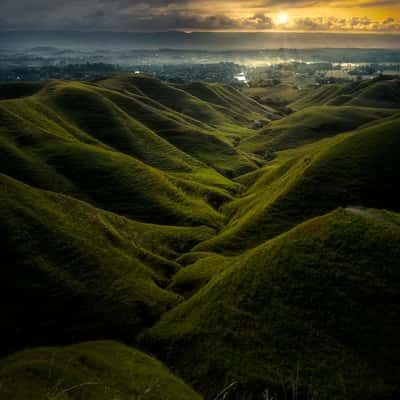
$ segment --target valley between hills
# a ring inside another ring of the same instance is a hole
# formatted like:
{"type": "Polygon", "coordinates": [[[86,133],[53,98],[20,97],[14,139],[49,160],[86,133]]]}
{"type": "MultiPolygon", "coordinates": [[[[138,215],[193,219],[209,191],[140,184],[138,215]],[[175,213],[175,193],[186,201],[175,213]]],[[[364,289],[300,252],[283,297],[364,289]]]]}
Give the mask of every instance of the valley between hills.
{"type": "Polygon", "coordinates": [[[267,102],[258,102],[250,91],[216,83],[171,84],[143,74],[120,74],[92,82],[61,81],[0,83],[0,247],[2,264],[0,367],[0,398],[10,400],[156,400],[273,399],[278,400],[395,399],[400,397],[400,166],[400,80],[383,78],[297,90],[277,86],[273,95],[283,98],[288,106],[278,108],[267,102]]]}

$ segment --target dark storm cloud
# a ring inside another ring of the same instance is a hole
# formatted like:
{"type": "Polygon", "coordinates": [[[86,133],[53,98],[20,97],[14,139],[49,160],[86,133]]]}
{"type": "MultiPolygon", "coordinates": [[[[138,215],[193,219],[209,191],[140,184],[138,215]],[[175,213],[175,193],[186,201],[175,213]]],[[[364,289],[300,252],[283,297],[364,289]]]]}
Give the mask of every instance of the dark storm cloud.
{"type": "Polygon", "coordinates": [[[252,29],[271,29],[273,25],[272,20],[262,13],[255,13],[254,17],[240,18],[232,18],[224,14],[212,15],[197,14],[187,10],[188,0],[177,0],[173,1],[165,0],[140,1],[124,0],[71,0],[67,3],[61,0],[38,0],[34,2],[30,0],[2,0],[2,7],[3,22],[2,29],[86,29],[92,30],[101,29],[124,30],[146,30],[195,29],[213,30],[252,29]]]}
{"type": "Polygon", "coordinates": [[[165,12],[158,14],[137,16],[133,15],[126,16],[123,20],[123,26],[137,30],[157,30],[180,29],[215,30],[265,30],[272,29],[274,26],[272,19],[263,14],[259,13],[247,18],[234,18],[224,15],[217,15],[201,16],[183,12],[175,12],[165,12]]]}

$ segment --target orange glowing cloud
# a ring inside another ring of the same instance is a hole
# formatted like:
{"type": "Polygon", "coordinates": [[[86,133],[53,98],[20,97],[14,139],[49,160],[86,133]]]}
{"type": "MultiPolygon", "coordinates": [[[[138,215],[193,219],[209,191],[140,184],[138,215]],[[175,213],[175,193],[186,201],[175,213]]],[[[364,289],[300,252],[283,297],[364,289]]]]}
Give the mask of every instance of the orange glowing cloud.
{"type": "Polygon", "coordinates": [[[60,0],[3,0],[0,18],[0,30],[27,29],[67,29],[160,31],[169,30],[214,31],[308,31],[400,33],[400,0],[247,0],[138,0],[71,0],[67,2],[60,0]]]}

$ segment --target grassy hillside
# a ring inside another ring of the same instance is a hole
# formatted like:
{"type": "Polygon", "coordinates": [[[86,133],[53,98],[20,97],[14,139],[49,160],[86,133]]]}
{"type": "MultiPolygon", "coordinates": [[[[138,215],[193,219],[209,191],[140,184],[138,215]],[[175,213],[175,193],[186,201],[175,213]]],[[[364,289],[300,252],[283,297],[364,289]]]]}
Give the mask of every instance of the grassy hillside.
{"type": "Polygon", "coordinates": [[[87,204],[65,196],[32,188],[0,174],[0,232],[2,239],[0,246],[2,257],[4,287],[0,295],[0,308],[5,322],[2,326],[2,339],[0,352],[6,352],[14,347],[18,347],[103,338],[118,338],[132,342],[139,331],[159,317],[164,311],[180,301],[180,297],[164,288],[180,266],[172,260],[180,253],[186,252],[195,244],[211,236],[214,232],[207,228],[180,228],[142,224],[92,207],[87,204]]]}
{"type": "Polygon", "coordinates": [[[36,93],[43,88],[46,82],[13,82],[11,83],[0,83],[0,100],[12,98],[17,98],[30,96],[36,93]]]}
{"type": "Polygon", "coordinates": [[[3,287],[0,293],[1,330],[0,359],[0,398],[14,399],[81,400],[198,399],[202,398],[156,360],[127,345],[155,355],[209,400],[269,399],[282,400],[393,400],[400,396],[399,346],[400,288],[400,192],[396,186],[399,181],[400,120],[399,81],[383,79],[324,86],[301,92],[285,85],[272,88],[263,105],[230,86],[203,82],[177,86],[140,74],[123,74],[92,82],[57,81],[0,85],[0,227],[3,287]],[[36,348],[10,354],[37,346],[69,346],[36,348]],[[280,89],[284,98],[276,99],[280,89]]]}
{"type": "MultiPolygon", "coordinates": [[[[192,297],[164,315],[158,323],[145,334],[144,341],[150,350],[158,354],[209,399],[217,392],[234,381],[238,384],[231,390],[242,395],[259,395],[266,389],[277,398],[360,399],[391,399],[399,395],[400,370],[398,363],[399,352],[398,345],[400,308],[397,300],[400,294],[399,258],[400,254],[400,216],[389,212],[355,208],[338,210],[327,215],[309,221],[289,232],[231,260],[231,266],[215,276],[212,280],[192,297]]],[[[210,267],[219,268],[222,260],[209,258],[210,267]]]]}
{"type": "MultiPolygon", "coordinates": [[[[253,178],[253,183],[243,197],[227,205],[225,211],[230,217],[230,222],[219,236],[197,246],[196,250],[207,251],[239,251],[244,248],[253,247],[261,242],[278,234],[309,218],[328,212],[340,206],[357,205],[395,210],[399,210],[399,193],[394,182],[399,181],[398,155],[400,122],[400,118],[392,118],[387,121],[305,147],[281,153],[276,159],[253,178]]],[[[252,182],[252,178],[248,177],[248,182],[252,182]]]]}
{"type": "Polygon", "coordinates": [[[140,90],[143,94],[173,110],[205,123],[213,125],[217,125],[225,120],[225,116],[213,108],[210,104],[195,97],[177,87],[168,84],[150,76],[144,75],[140,75],[138,76],[133,76],[129,79],[135,87],[140,90]]]}
{"type": "Polygon", "coordinates": [[[34,100],[44,105],[57,114],[58,118],[57,123],[68,123],[68,127],[89,135],[91,144],[94,140],[123,153],[130,155],[150,165],[165,171],[178,172],[190,172],[202,169],[207,172],[208,178],[207,183],[232,189],[232,184],[226,179],[197,159],[185,153],[170,143],[159,134],[159,130],[183,130],[190,136],[190,131],[197,132],[205,143],[208,137],[213,138],[215,150],[222,153],[232,152],[229,144],[204,131],[204,126],[199,127],[193,124],[192,120],[186,121],[184,117],[146,98],[131,95],[127,96],[119,92],[103,89],[88,84],[76,83],[52,82],[34,100]]]}
{"type": "Polygon", "coordinates": [[[232,259],[221,255],[209,253],[200,253],[193,252],[183,255],[177,260],[182,264],[189,263],[185,267],[180,269],[174,276],[169,286],[169,289],[187,298],[190,297],[215,276],[225,270],[232,265],[232,259]]]}
{"type": "Polygon", "coordinates": [[[237,121],[250,124],[261,117],[267,118],[278,114],[275,110],[269,107],[264,107],[240,91],[230,86],[216,83],[195,82],[190,84],[181,86],[181,88],[190,93],[190,94],[216,106],[218,110],[230,116],[237,121]]]}
{"type": "Polygon", "coordinates": [[[272,86],[262,87],[255,87],[245,88],[243,91],[244,94],[254,99],[262,104],[284,106],[294,102],[302,96],[307,95],[307,89],[299,90],[293,85],[284,83],[280,83],[280,84],[272,86]]]}
{"type": "MultiPolygon", "coordinates": [[[[100,86],[101,82],[96,85],[84,83],[54,81],[47,84],[39,91],[28,97],[1,102],[0,118],[5,128],[19,134],[25,129],[32,135],[32,130],[54,136],[78,140],[88,144],[94,144],[121,152],[136,158],[151,166],[167,171],[190,172],[201,168],[207,172],[208,178],[206,183],[232,189],[231,183],[206,164],[229,176],[235,176],[256,168],[251,158],[236,150],[233,143],[244,135],[248,136],[254,134],[253,130],[225,120],[223,129],[213,127],[170,109],[148,97],[104,88],[100,86]]],[[[17,85],[14,89],[14,96],[18,97],[19,90],[17,85]]]]}
{"type": "MultiPolygon", "coordinates": [[[[208,197],[228,197],[228,191],[236,191],[238,186],[205,165],[180,151],[141,125],[132,121],[103,97],[77,89],[69,84],[67,88],[56,86],[55,91],[61,90],[60,98],[56,93],[55,98],[64,100],[72,93],[83,92],[85,96],[77,97],[86,103],[86,113],[76,115],[71,110],[67,116],[48,106],[48,102],[55,102],[54,98],[46,96],[43,102],[42,97],[4,101],[0,103],[1,134],[0,143],[4,156],[0,161],[0,171],[34,186],[71,195],[118,213],[148,222],[174,223],[180,225],[195,224],[220,225],[222,217],[206,203],[208,197]],[[198,192],[203,192],[201,196],[195,197],[193,188],[187,193],[176,179],[190,179],[194,187],[199,182],[198,192]],[[108,121],[98,127],[98,120],[102,121],[101,114],[108,121]],[[85,128],[78,123],[79,117],[85,121],[85,128]],[[70,120],[76,117],[75,124],[70,120]]],[[[64,114],[69,109],[65,105],[64,114]]]]}
{"type": "MultiPolygon", "coordinates": [[[[256,133],[248,127],[253,125],[255,120],[266,118],[266,111],[250,99],[246,98],[232,88],[223,87],[227,94],[232,92],[230,98],[232,103],[229,109],[193,96],[181,89],[146,76],[123,75],[98,82],[98,85],[111,89],[127,88],[123,92],[129,96],[121,96],[121,92],[108,93],[102,92],[107,96],[127,113],[137,119],[178,148],[209,165],[228,176],[236,176],[256,168],[251,158],[236,150],[234,145],[244,138],[256,133]],[[239,118],[236,112],[231,113],[233,107],[239,108],[241,103],[250,103],[252,108],[251,114],[240,114],[244,117],[239,118]],[[198,116],[196,110],[202,113],[208,110],[209,114],[198,116]]],[[[219,84],[218,90],[222,90],[219,84]]]]}
{"type": "Polygon", "coordinates": [[[138,74],[134,75],[117,76],[114,81],[111,79],[99,83],[111,88],[124,89],[134,94],[147,96],[153,100],[179,113],[212,126],[220,126],[230,122],[252,123],[254,119],[265,118],[276,113],[272,108],[268,108],[261,105],[237,90],[230,86],[216,83],[212,83],[198,82],[186,85],[174,85],[166,83],[147,75],[138,74]]]}
{"type": "Polygon", "coordinates": [[[58,400],[108,400],[112,399],[129,400],[201,400],[199,396],[181,380],[173,375],[165,366],[153,358],[135,349],[113,342],[102,341],[85,343],[67,347],[39,348],[20,352],[0,361],[0,397],[9,400],[35,400],[39,399],[58,400]]]}
{"type": "Polygon", "coordinates": [[[400,79],[391,79],[393,80],[382,81],[378,81],[371,85],[369,85],[354,96],[347,104],[362,106],[373,107],[389,107],[398,109],[400,104],[400,79]]]}
{"type": "Polygon", "coordinates": [[[189,171],[194,167],[200,167],[200,163],[179,150],[163,139],[141,123],[126,113],[112,101],[112,95],[118,96],[107,91],[94,88],[86,84],[76,83],[61,83],[57,82],[46,87],[46,93],[39,99],[44,103],[57,110],[59,115],[63,116],[67,121],[100,142],[118,151],[132,156],[150,165],[164,170],[189,171]]]}
{"type": "Polygon", "coordinates": [[[384,108],[392,108],[399,109],[400,97],[400,80],[396,79],[382,79],[378,78],[370,81],[368,80],[346,84],[340,84],[326,85],[311,91],[305,96],[291,103],[290,107],[297,110],[312,106],[323,105],[349,105],[384,108]]]}
{"type": "Polygon", "coordinates": [[[320,106],[318,107],[309,107],[304,110],[294,113],[286,117],[271,123],[257,134],[241,142],[240,147],[243,151],[252,152],[265,157],[266,158],[270,157],[273,152],[290,148],[294,148],[340,133],[350,131],[364,124],[387,117],[393,114],[393,110],[386,109],[346,106],[320,106]]]}

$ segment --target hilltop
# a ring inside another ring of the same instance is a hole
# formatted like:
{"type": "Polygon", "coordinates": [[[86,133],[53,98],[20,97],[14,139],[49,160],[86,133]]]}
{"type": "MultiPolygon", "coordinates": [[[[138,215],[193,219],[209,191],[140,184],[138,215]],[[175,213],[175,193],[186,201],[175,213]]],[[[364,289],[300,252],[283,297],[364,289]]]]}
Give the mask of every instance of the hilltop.
{"type": "Polygon", "coordinates": [[[2,383],[0,390],[0,397],[12,400],[20,400],[46,398],[52,398],[76,400],[84,398],[88,400],[108,400],[115,397],[126,400],[144,397],[150,400],[201,400],[201,397],[180,379],[176,377],[163,365],[153,358],[135,349],[113,342],[102,341],[85,343],[66,347],[45,348],[23,351],[0,361],[0,379],[2,383]]]}
{"type": "Polygon", "coordinates": [[[270,123],[255,135],[245,139],[241,142],[240,147],[243,151],[254,153],[267,158],[272,156],[274,152],[294,148],[345,132],[349,132],[361,126],[390,116],[399,111],[390,109],[361,107],[353,106],[312,106],[270,123]]]}
{"type": "Polygon", "coordinates": [[[3,318],[0,367],[0,397],[18,400],[41,397],[69,400],[122,398],[214,400],[218,393],[227,400],[254,398],[321,400],[395,399],[400,395],[398,357],[400,275],[400,193],[396,186],[400,178],[400,87],[397,79],[381,79],[316,87],[299,90],[282,83],[273,87],[237,89],[228,85],[205,82],[174,84],[143,74],[125,74],[106,77],[93,82],[57,81],[0,84],[0,227],[3,280],[0,301],[3,318]]]}
{"type": "Polygon", "coordinates": [[[311,145],[280,153],[278,157],[261,170],[254,176],[248,176],[249,187],[242,197],[226,205],[225,213],[231,216],[229,223],[218,236],[198,245],[195,249],[203,251],[237,251],[250,247],[285,231],[309,218],[326,213],[340,206],[354,205],[395,210],[399,211],[399,192],[393,183],[399,180],[398,158],[400,119],[396,117],[311,145]]]}
{"type": "Polygon", "coordinates": [[[164,315],[158,323],[145,334],[144,341],[150,350],[161,357],[199,390],[211,398],[220,390],[233,382],[237,382],[236,394],[260,396],[263,388],[268,388],[271,395],[277,394],[279,398],[289,397],[312,398],[316,395],[321,399],[342,398],[390,398],[399,392],[399,376],[397,343],[399,334],[397,321],[400,315],[397,299],[400,293],[398,259],[400,252],[400,215],[382,211],[351,209],[340,209],[327,215],[313,219],[278,237],[250,251],[228,261],[223,273],[218,272],[222,261],[211,257],[205,259],[216,271],[214,278],[192,297],[164,315]]]}
{"type": "Polygon", "coordinates": [[[217,226],[223,220],[204,199],[214,199],[218,202],[223,202],[230,198],[230,192],[236,192],[239,186],[202,162],[183,152],[131,117],[100,93],[88,85],[56,82],[50,84],[32,97],[2,101],[0,105],[1,134],[0,145],[5,156],[0,161],[1,171],[17,179],[41,188],[70,195],[91,202],[95,205],[146,222],[152,222],[156,212],[158,221],[180,224],[206,224],[217,226]],[[125,202],[127,197],[131,199],[130,203],[125,202]]]}
{"type": "Polygon", "coordinates": [[[180,302],[180,296],[164,288],[169,280],[181,267],[173,260],[182,252],[187,251],[197,243],[213,235],[213,230],[205,227],[191,228],[162,226],[139,223],[93,207],[88,204],[66,196],[33,188],[0,174],[0,231],[3,239],[0,245],[4,270],[3,281],[5,286],[1,293],[1,310],[7,323],[3,324],[0,352],[4,353],[15,347],[49,344],[94,339],[115,338],[133,343],[139,331],[156,320],[163,312],[180,302]]]}
{"type": "Polygon", "coordinates": [[[367,80],[348,84],[339,84],[325,85],[318,89],[310,92],[305,96],[291,103],[289,106],[297,110],[311,106],[322,105],[344,105],[386,108],[399,108],[400,96],[400,80],[395,78],[383,79],[378,78],[371,81],[367,80]]]}

